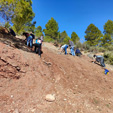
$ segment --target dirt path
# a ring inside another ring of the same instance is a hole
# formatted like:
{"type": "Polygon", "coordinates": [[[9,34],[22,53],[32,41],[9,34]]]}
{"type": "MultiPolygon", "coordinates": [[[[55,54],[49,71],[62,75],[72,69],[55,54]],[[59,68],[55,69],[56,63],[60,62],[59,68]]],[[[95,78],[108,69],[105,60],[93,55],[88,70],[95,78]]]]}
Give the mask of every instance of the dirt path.
{"type": "Polygon", "coordinates": [[[70,55],[65,55],[59,54],[59,50],[51,44],[47,43],[43,43],[43,54],[41,60],[37,54],[32,53],[11,47],[5,44],[1,43],[0,44],[0,100],[0,113],[113,113],[113,73],[112,71],[107,75],[104,74],[104,69],[98,65],[92,63],[90,58],[84,55],[81,57],[74,57],[70,55]],[[54,95],[55,99],[52,103],[45,100],[46,94],[50,94],[54,95]]]}

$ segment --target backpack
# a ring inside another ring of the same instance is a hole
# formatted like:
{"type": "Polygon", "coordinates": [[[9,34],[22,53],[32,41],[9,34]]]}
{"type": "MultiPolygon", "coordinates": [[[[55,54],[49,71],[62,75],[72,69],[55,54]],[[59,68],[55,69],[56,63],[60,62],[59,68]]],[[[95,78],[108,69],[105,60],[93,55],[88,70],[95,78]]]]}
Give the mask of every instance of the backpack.
{"type": "Polygon", "coordinates": [[[37,39],[36,42],[37,44],[41,44],[43,42],[39,39],[37,39]]]}
{"type": "Polygon", "coordinates": [[[35,35],[33,34],[29,34],[31,35],[33,39],[35,39],[35,35]]]}

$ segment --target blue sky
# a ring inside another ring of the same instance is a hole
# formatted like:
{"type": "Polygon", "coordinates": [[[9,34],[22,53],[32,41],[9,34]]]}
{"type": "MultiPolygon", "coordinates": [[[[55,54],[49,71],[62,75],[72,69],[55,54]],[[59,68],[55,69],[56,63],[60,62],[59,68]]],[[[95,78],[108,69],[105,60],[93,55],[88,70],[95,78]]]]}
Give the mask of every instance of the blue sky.
{"type": "Polygon", "coordinates": [[[109,20],[112,20],[113,22],[113,0],[32,0],[33,2],[33,10],[35,14],[35,16],[34,20],[37,21],[36,27],[40,25],[42,28],[43,29],[44,29],[46,24],[51,18],[52,17],[55,19],[58,24],[59,28],[59,31],[62,32],[65,30],[67,33],[70,38],[73,31],[77,33],[77,34],[80,38],[81,43],[82,42],[84,41],[84,37],[85,33],[84,33],[88,26],[88,25],[92,23],[101,30],[102,33],[103,31],[103,27],[105,23],[109,20]]]}

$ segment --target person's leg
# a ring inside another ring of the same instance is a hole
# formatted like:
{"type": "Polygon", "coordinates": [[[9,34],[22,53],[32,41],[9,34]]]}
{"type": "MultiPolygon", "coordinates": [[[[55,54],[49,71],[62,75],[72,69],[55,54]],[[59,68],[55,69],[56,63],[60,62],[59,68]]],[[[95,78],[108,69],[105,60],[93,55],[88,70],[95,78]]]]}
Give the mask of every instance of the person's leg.
{"type": "Polygon", "coordinates": [[[75,56],[75,51],[73,49],[73,56],[75,56]]]}
{"type": "Polygon", "coordinates": [[[65,56],[67,53],[67,48],[64,48],[65,52],[65,56]]]}
{"type": "Polygon", "coordinates": [[[35,45],[34,51],[36,54],[36,47],[35,45]]]}
{"type": "Polygon", "coordinates": [[[39,44],[38,49],[38,53],[41,58],[41,44],[39,44]]]}
{"type": "Polygon", "coordinates": [[[71,56],[73,51],[72,48],[70,48],[71,54],[71,56]]]}
{"type": "Polygon", "coordinates": [[[75,56],[74,46],[73,48],[72,46],[72,55],[75,56]]]}
{"type": "Polygon", "coordinates": [[[38,44],[34,43],[36,44],[33,44],[34,48],[34,51],[37,55],[38,53],[38,44]]]}
{"type": "Polygon", "coordinates": [[[78,53],[79,58],[81,55],[81,53],[78,53]]]}
{"type": "Polygon", "coordinates": [[[27,39],[27,46],[29,46],[29,36],[27,39]]]}
{"type": "Polygon", "coordinates": [[[29,36],[27,39],[27,46],[30,47],[30,40],[31,40],[29,36]]]}
{"type": "Polygon", "coordinates": [[[38,47],[36,43],[35,45],[35,49],[34,50],[37,55],[38,52],[38,47]]]}
{"type": "Polygon", "coordinates": [[[76,56],[78,56],[78,53],[76,53],[76,56]]]}
{"type": "Polygon", "coordinates": [[[104,60],[103,56],[102,58],[101,56],[101,62],[100,62],[102,67],[105,67],[104,60]]]}
{"type": "Polygon", "coordinates": [[[30,38],[30,48],[32,48],[33,42],[32,38],[31,40],[30,38]]]}

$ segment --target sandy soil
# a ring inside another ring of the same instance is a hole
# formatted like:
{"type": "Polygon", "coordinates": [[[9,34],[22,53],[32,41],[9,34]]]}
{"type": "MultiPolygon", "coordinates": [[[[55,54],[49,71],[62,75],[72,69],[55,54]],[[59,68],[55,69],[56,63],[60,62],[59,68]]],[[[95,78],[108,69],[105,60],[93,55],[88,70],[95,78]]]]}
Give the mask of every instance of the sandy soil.
{"type": "MultiPolygon", "coordinates": [[[[10,39],[7,39],[7,44],[2,37],[0,39],[0,95],[0,113],[113,113],[113,71],[109,69],[110,71],[108,75],[104,75],[104,69],[100,66],[91,62],[92,60],[88,57],[84,55],[81,57],[59,54],[59,50],[53,44],[49,43],[43,43],[43,53],[41,59],[36,53],[31,52],[24,44],[22,48],[15,46],[14,42],[10,39]],[[46,94],[51,94],[55,96],[55,100],[52,102],[45,100],[46,94]]],[[[21,40],[18,40],[19,44],[24,43],[19,41],[21,40]]]]}

